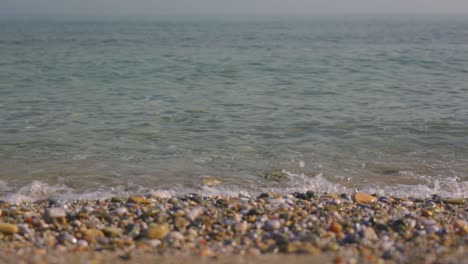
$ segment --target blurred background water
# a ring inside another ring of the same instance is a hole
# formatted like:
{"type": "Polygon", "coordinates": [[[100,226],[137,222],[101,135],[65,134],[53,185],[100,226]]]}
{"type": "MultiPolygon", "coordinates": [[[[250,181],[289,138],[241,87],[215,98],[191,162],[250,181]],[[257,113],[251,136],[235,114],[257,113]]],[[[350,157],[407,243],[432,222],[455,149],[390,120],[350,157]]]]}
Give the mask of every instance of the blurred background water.
{"type": "Polygon", "coordinates": [[[468,196],[468,19],[460,17],[291,17],[169,18],[38,18],[12,17],[0,19],[0,193],[10,194],[38,182],[47,186],[65,186],[77,193],[117,188],[196,188],[207,174],[225,182],[226,189],[291,188],[325,188],[316,181],[350,189],[397,190],[408,194],[415,191],[460,196],[468,196]],[[261,177],[283,169],[290,180],[275,182],[261,177]]]}

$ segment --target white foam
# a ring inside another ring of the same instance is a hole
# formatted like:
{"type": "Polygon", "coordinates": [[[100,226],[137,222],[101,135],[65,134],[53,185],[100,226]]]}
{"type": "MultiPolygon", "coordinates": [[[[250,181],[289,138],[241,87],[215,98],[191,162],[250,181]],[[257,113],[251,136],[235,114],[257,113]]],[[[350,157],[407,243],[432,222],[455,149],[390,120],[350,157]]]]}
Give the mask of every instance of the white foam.
{"type": "Polygon", "coordinates": [[[0,181],[0,192],[4,192],[11,191],[11,189],[7,183],[5,181],[1,180],[0,181]]]}
{"type": "Polygon", "coordinates": [[[427,184],[407,185],[385,185],[381,186],[375,185],[358,186],[354,188],[347,187],[341,184],[332,182],[325,177],[321,173],[312,177],[304,174],[297,174],[283,170],[289,179],[280,185],[283,186],[264,184],[260,183],[256,185],[243,186],[231,184],[222,184],[210,187],[201,185],[189,187],[173,186],[170,188],[150,188],[135,184],[129,184],[125,186],[101,187],[101,188],[79,192],[63,184],[50,185],[44,182],[38,181],[34,181],[27,185],[22,187],[15,191],[4,181],[0,181],[0,200],[16,203],[32,202],[45,199],[68,200],[102,200],[117,196],[120,197],[127,197],[131,195],[149,195],[166,198],[194,193],[204,196],[255,196],[263,192],[274,192],[284,194],[298,192],[313,191],[319,193],[346,193],[351,194],[357,190],[382,195],[398,197],[404,197],[427,198],[435,194],[444,197],[458,198],[463,197],[468,197],[468,181],[461,181],[456,178],[445,178],[443,182],[439,179],[432,180],[426,179],[427,184]]]}
{"type": "Polygon", "coordinates": [[[312,177],[308,176],[304,174],[298,174],[292,173],[288,171],[283,170],[282,172],[286,174],[289,179],[289,183],[287,187],[280,187],[272,188],[271,191],[281,193],[305,192],[306,191],[322,192],[331,193],[347,193],[352,191],[342,185],[337,183],[333,183],[325,178],[322,173],[320,173],[312,177]]]}
{"type": "Polygon", "coordinates": [[[32,183],[21,188],[14,193],[7,194],[5,197],[2,197],[2,201],[3,200],[9,201],[17,203],[25,202],[29,202],[37,200],[45,199],[59,195],[67,194],[72,192],[72,189],[62,184],[51,186],[46,183],[38,181],[33,181],[32,183]]]}

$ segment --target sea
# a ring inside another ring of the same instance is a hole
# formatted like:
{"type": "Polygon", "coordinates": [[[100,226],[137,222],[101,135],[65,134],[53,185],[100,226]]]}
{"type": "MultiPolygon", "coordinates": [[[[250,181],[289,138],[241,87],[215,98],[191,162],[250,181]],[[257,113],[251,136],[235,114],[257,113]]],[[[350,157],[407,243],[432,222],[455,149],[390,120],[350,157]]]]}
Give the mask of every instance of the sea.
{"type": "Polygon", "coordinates": [[[0,17],[0,201],[27,202],[45,199],[104,199],[112,196],[147,195],[169,196],[196,193],[203,195],[254,195],[264,192],[290,193],[307,191],[350,194],[358,190],[379,195],[406,197],[468,197],[468,17],[444,15],[406,15],[212,16],[8,16],[0,17]]]}

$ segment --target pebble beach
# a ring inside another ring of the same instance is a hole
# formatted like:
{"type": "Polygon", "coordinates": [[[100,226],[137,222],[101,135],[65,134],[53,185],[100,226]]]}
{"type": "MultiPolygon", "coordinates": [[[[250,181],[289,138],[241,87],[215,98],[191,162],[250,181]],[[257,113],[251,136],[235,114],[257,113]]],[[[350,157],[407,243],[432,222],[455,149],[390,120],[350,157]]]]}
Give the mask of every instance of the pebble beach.
{"type": "Polygon", "coordinates": [[[426,199],[387,197],[358,192],[352,195],[309,192],[288,194],[264,193],[254,197],[244,194],[234,197],[223,196],[205,197],[193,194],[176,197],[132,196],[100,200],[57,201],[52,199],[20,204],[0,202],[0,263],[60,263],[143,262],[178,263],[185,260],[194,263],[278,263],[282,262],[305,263],[462,263],[468,252],[468,204],[465,198],[457,199],[446,199],[436,196],[426,199]]]}

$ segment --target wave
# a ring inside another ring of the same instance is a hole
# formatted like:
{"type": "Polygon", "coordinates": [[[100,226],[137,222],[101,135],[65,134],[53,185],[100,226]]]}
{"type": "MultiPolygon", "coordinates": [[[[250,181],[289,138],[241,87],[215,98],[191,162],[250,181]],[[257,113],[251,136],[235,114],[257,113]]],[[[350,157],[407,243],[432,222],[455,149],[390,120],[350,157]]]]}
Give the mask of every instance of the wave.
{"type": "Polygon", "coordinates": [[[455,178],[436,179],[425,184],[408,185],[400,184],[380,186],[376,185],[366,185],[358,187],[351,187],[329,181],[321,173],[312,177],[283,170],[288,179],[284,184],[269,185],[251,185],[247,187],[233,184],[221,184],[214,186],[197,185],[190,187],[174,185],[169,187],[153,188],[132,184],[104,187],[83,191],[78,191],[64,184],[50,184],[40,181],[34,181],[16,190],[8,185],[5,181],[0,181],[0,200],[12,203],[23,203],[49,199],[62,201],[67,200],[102,200],[114,197],[127,197],[133,195],[148,195],[165,198],[193,193],[203,196],[255,196],[265,192],[271,192],[283,194],[311,191],[321,193],[351,194],[357,191],[361,191],[382,196],[424,198],[428,198],[434,195],[450,198],[468,198],[468,181],[460,181],[455,178]]]}

